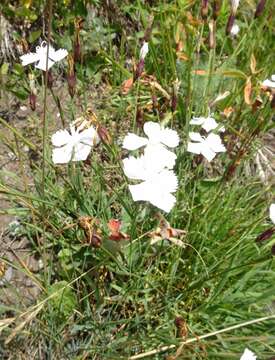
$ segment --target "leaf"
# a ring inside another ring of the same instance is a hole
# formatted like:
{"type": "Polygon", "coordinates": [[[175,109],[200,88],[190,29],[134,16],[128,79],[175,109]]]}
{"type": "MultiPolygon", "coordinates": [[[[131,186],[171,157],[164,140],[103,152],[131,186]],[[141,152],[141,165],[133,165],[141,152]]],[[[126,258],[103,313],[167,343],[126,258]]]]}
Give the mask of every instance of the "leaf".
{"type": "Polygon", "coordinates": [[[31,32],[28,38],[28,41],[31,43],[35,42],[40,36],[41,34],[41,30],[37,30],[32,32],[31,32]]]}
{"type": "Polygon", "coordinates": [[[126,80],[122,83],[121,93],[124,95],[128,94],[131,89],[133,85],[133,79],[132,77],[126,80]]]}
{"type": "Polygon", "coordinates": [[[48,301],[50,301],[52,305],[59,314],[63,317],[68,317],[70,316],[77,305],[77,299],[75,294],[72,289],[68,284],[66,281],[59,281],[50,286],[48,290],[48,295],[55,295],[48,301]]]}
{"type": "Polygon", "coordinates": [[[256,59],[253,53],[251,56],[250,63],[250,67],[252,74],[255,74],[256,72],[256,59]]]}
{"type": "Polygon", "coordinates": [[[245,79],[246,81],[247,77],[243,72],[239,70],[233,69],[234,70],[230,70],[222,71],[221,74],[226,77],[233,78],[245,79]]]}
{"type": "Polygon", "coordinates": [[[244,88],[244,99],[246,104],[251,105],[251,98],[252,88],[251,79],[249,76],[246,81],[246,84],[244,88]]]}
{"type": "Polygon", "coordinates": [[[3,63],[0,70],[1,75],[7,75],[9,68],[9,63],[3,63]]]}
{"type": "Polygon", "coordinates": [[[24,68],[21,64],[17,63],[18,64],[14,64],[13,69],[13,71],[16,75],[20,75],[24,73],[24,68]]]}

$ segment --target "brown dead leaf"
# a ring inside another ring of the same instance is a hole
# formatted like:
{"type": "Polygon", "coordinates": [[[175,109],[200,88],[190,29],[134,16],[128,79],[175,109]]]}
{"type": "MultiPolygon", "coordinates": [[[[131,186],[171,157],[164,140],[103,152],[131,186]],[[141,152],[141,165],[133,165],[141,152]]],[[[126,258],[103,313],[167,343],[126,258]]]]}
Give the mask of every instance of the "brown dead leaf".
{"type": "Polygon", "coordinates": [[[229,118],[232,113],[234,112],[234,108],[232,107],[226,107],[228,108],[224,108],[223,113],[223,115],[227,118],[229,118]]]}
{"type": "Polygon", "coordinates": [[[187,55],[186,55],[182,52],[177,52],[176,54],[178,59],[184,61],[188,61],[189,59],[187,55]]]}
{"type": "Polygon", "coordinates": [[[250,63],[250,67],[252,74],[255,74],[256,72],[256,59],[253,53],[251,56],[250,63]]]}
{"type": "Polygon", "coordinates": [[[203,76],[207,75],[207,72],[206,71],[201,69],[198,69],[193,71],[196,75],[200,75],[203,76]]]}
{"type": "Polygon", "coordinates": [[[132,89],[133,85],[133,79],[132,77],[128,79],[123,82],[121,88],[121,93],[124,95],[128,94],[131,89],[132,89]]]}
{"type": "Polygon", "coordinates": [[[158,91],[162,93],[163,96],[169,100],[170,100],[171,97],[165,89],[155,80],[154,80],[150,77],[144,77],[144,78],[140,80],[140,82],[146,85],[150,85],[153,89],[157,89],[158,91]]]}
{"type": "Polygon", "coordinates": [[[121,221],[116,219],[110,219],[108,223],[108,227],[110,231],[109,239],[115,241],[125,240],[129,239],[129,235],[124,233],[120,231],[121,225],[121,221]]]}
{"type": "Polygon", "coordinates": [[[193,26],[198,26],[203,24],[203,21],[197,18],[194,18],[191,12],[189,11],[187,11],[186,14],[187,19],[189,24],[193,26]]]}
{"type": "Polygon", "coordinates": [[[246,81],[246,84],[244,88],[244,99],[246,104],[251,105],[251,98],[252,88],[251,77],[248,77],[246,81]]]}

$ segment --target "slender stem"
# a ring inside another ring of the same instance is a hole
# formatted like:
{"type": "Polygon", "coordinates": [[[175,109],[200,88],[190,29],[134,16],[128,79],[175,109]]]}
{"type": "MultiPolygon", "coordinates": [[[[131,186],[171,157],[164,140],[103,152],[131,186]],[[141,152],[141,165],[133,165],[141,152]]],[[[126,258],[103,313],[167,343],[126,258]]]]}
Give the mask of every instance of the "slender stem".
{"type": "MultiPolygon", "coordinates": [[[[42,147],[43,145],[42,152],[42,185],[41,189],[42,193],[42,198],[45,202],[45,185],[46,163],[47,162],[46,157],[47,153],[46,152],[47,128],[47,119],[46,115],[47,107],[47,96],[48,74],[48,68],[49,48],[51,33],[52,28],[51,27],[52,16],[53,0],[50,0],[46,3],[48,7],[48,22],[47,43],[46,66],[45,80],[44,87],[43,113],[42,124],[43,131],[42,136],[42,147]]],[[[43,225],[42,238],[42,245],[41,243],[38,245],[42,246],[42,250],[44,267],[46,270],[46,255],[45,251],[46,233],[45,235],[46,227],[46,205],[43,201],[42,206],[43,225]]],[[[46,271],[45,276],[46,278],[46,271]]]]}
{"type": "MultiPolygon", "coordinates": [[[[238,324],[225,328],[205,334],[203,335],[188,339],[185,341],[181,342],[179,347],[181,348],[185,345],[205,339],[219,334],[228,332],[233,330],[251,325],[275,318],[275,314],[272,315],[252,320],[238,324]]],[[[163,346],[157,349],[135,355],[128,358],[128,360],[134,360],[143,358],[163,352],[168,350],[175,349],[177,345],[173,344],[171,345],[163,346]]]]}

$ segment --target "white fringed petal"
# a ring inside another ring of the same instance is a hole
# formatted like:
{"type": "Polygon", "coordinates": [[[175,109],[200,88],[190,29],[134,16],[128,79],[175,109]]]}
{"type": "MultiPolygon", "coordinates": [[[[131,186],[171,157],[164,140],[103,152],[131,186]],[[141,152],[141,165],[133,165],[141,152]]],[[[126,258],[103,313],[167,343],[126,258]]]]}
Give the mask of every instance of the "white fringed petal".
{"type": "Polygon", "coordinates": [[[52,152],[52,160],[54,164],[64,164],[69,162],[70,161],[71,161],[73,150],[73,146],[72,146],[69,144],[59,148],[54,148],[52,152]]]}
{"type": "Polygon", "coordinates": [[[140,59],[144,60],[147,55],[149,51],[149,46],[147,42],[144,42],[140,50],[140,59]]]}
{"type": "Polygon", "coordinates": [[[177,178],[173,171],[169,170],[163,170],[161,173],[155,174],[149,179],[139,184],[135,185],[129,185],[129,189],[132,195],[134,201],[146,201],[166,212],[170,211],[174,205],[176,201],[176,199],[171,193],[176,191],[178,186],[177,178]]]}
{"type": "Polygon", "coordinates": [[[207,118],[201,117],[194,117],[190,122],[191,125],[201,125],[203,129],[207,132],[211,132],[210,131],[215,129],[218,127],[218,123],[216,122],[214,118],[208,117],[207,118]]]}
{"type": "Polygon", "coordinates": [[[62,146],[63,146],[69,142],[71,138],[71,137],[70,133],[66,130],[59,130],[54,134],[52,135],[51,140],[53,145],[57,147],[62,146]]]}
{"type": "Polygon", "coordinates": [[[135,150],[146,145],[147,145],[148,141],[147,139],[136,135],[132,133],[128,133],[124,139],[122,147],[125,149],[130,150],[135,150]]]}
{"type": "Polygon", "coordinates": [[[89,128],[79,132],[80,126],[76,129],[74,124],[70,124],[70,132],[66,130],[60,130],[52,135],[52,144],[57,147],[53,151],[52,155],[52,159],[55,164],[64,164],[70,161],[81,161],[86,160],[91,150],[92,146],[99,142],[98,134],[93,126],[89,127],[89,128]]]}
{"type": "Polygon", "coordinates": [[[204,140],[204,139],[199,133],[195,132],[189,132],[189,138],[193,141],[199,142],[203,142],[204,140]]]}
{"type": "Polygon", "coordinates": [[[190,132],[189,135],[191,142],[188,142],[187,149],[187,151],[193,153],[198,154],[202,154],[209,162],[213,160],[216,154],[217,153],[226,151],[226,149],[222,143],[221,139],[220,139],[219,135],[211,133],[207,136],[207,138],[202,137],[199,133],[190,132]]]}
{"type": "MultiPolygon", "coordinates": [[[[263,81],[262,86],[269,88],[275,88],[275,78],[273,81],[273,79],[271,80],[267,79],[263,81]]],[[[273,75],[272,78],[274,77],[273,75]]]]}
{"type": "Polygon", "coordinates": [[[269,214],[271,220],[275,225],[275,203],[270,205],[269,214]]]}
{"type": "Polygon", "coordinates": [[[244,352],[241,357],[240,360],[256,360],[257,358],[257,357],[252,351],[247,348],[244,351],[244,352]]]}
{"type": "Polygon", "coordinates": [[[35,53],[30,52],[30,53],[25,54],[21,56],[20,55],[20,59],[21,61],[23,66],[25,66],[31,64],[31,63],[39,61],[39,55],[35,53]]]}
{"type": "Polygon", "coordinates": [[[48,59],[48,63],[47,60],[47,43],[42,41],[41,45],[36,47],[36,51],[35,53],[31,52],[24,55],[20,56],[20,60],[22,61],[22,65],[25,66],[32,63],[35,63],[35,67],[44,71],[51,68],[54,64],[56,62],[61,60],[65,58],[68,54],[67,50],[63,49],[60,49],[56,51],[54,49],[50,44],[49,46],[48,59]]]}

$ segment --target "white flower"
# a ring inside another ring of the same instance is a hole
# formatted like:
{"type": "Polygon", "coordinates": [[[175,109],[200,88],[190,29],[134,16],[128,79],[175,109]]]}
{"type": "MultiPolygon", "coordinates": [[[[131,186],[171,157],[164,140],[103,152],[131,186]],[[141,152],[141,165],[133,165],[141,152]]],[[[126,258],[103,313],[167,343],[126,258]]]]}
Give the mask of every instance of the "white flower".
{"type": "Polygon", "coordinates": [[[240,360],[256,360],[257,358],[257,356],[251,351],[247,348],[244,351],[244,352],[241,357],[240,360]]]}
{"type": "Polygon", "coordinates": [[[178,184],[176,175],[171,170],[175,164],[176,156],[173,152],[167,149],[167,146],[171,148],[176,147],[179,142],[179,138],[177,132],[173,130],[161,128],[159,124],[152,122],[147,122],[144,126],[144,131],[148,138],[141,137],[131,133],[126,136],[123,143],[123,147],[129,150],[135,150],[145,146],[144,154],[137,158],[131,156],[123,160],[123,167],[125,175],[131,179],[144,181],[136,185],[129,185],[129,189],[132,195],[134,201],[147,201],[164,211],[169,212],[175,204],[176,198],[172,193],[176,191],[178,184]]]}
{"type": "Polygon", "coordinates": [[[149,51],[149,46],[147,42],[144,42],[140,50],[140,59],[144,60],[147,55],[149,51]]]}
{"type": "Polygon", "coordinates": [[[275,225],[275,203],[270,205],[269,214],[271,220],[275,225]]]}
{"type": "Polygon", "coordinates": [[[267,79],[263,81],[262,86],[270,88],[275,88],[275,75],[272,75],[271,78],[271,80],[267,79]]]}
{"type": "Polygon", "coordinates": [[[238,25],[237,24],[233,24],[232,28],[231,29],[230,34],[233,36],[237,36],[238,32],[239,34],[240,29],[238,25]]]}
{"type": "Polygon", "coordinates": [[[237,13],[236,12],[239,6],[240,0],[231,0],[231,6],[233,13],[237,13]]]}
{"type": "Polygon", "coordinates": [[[86,160],[90,152],[93,145],[98,143],[99,139],[96,131],[93,126],[83,130],[83,126],[76,127],[73,123],[70,126],[70,132],[66,130],[60,130],[52,135],[52,144],[57,148],[53,148],[52,159],[55,164],[64,164],[70,161],[79,161],[86,160]]]}
{"type": "Polygon", "coordinates": [[[140,148],[144,146],[155,147],[159,147],[160,145],[165,148],[165,145],[171,148],[178,146],[179,142],[179,138],[177,132],[174,130],[168,129],[164,129],[157,123],[149,121],[145,123],[143,128],[145,133],[148,137],[148,138],[138,136],[132,133],[128,133],[124,139],[123,144],[123,148],[130,150],[135,150],[140,148]]]}
{"type": "MultiPolygon", "coordinates": [[[[191,119],[190,124],[193,125],[201,125],[203,129],[207,132],[209,132],[214,129],[216,129],[219,125],[215,120],[214,118],[210,117],[205,118],[203,117],[195,117],[191,119]]],[[[220,131],[224,131],[225,130],[223,126],[220,130],[220,131]]]]}
{"type": "Polygon", "coordinates": [[[222,143],[220,138],[219,135],[214,134],[210,133],[206,138],[201,136],[199,133],[194,132],[190,132],[189,135],[191,142],[188,142],[188,144],[187,151],[193,153],[197,154],[201,154],[210,162],[216,155],[216,153],[223,152],[227,151],[226,150],[226,149],[222,143]]]}
{"type": "Polygon", "coordinates": [[[22,61],[22,65],[25,66],[32,63],[35,63],[35,67],[44,71],[47,71],[46,64],[49,70],[54,64],[56,62],[60,61],[65,58],[68,54],[67,50],[65,49],[60,49],[55,51],[53,47],[49,44],[48,63],[47,65],[47,44],[44,40],[40,46],[36,46],[36,51],[35,53],[31,52],[24,55],[20,56],[20,60],[22,61]]]}
{"type": "Polygon", "coordinates": [[[145,155],[141,155],[140,157],[136,158],[132,156],[128,157],[123,160],[123,166],[124,172],[127,177],[131,179],[135,179],[143,180],[150,179],[151,176],[158,173],[164,169],[172,169],[174,165],[175,161],[176,155],[168,151],[170,153],[175,157],[166,157],[167,154],[165,152],[162,157],[162,155],[157,156],[157,153],[153,154],[146,152],[145,155]]]}
{"type": "MultiPolygon", "coordinates": [[[[175,203],[176,199],[171,193],[177,190],[177,178],[173,171],[167,169],[167,164],[173,165],[166,157],[159,154],[158,158],[156,153],[152,155],[149,151],[144,154],[137,158],[131,156],[123,160],[123,168],[126,176],[131,179],[140,180],[145,180],[141,183],[136,185],[129,185],[129,189],[132,195],[134,201],[148,201],[155,206],[167,212],[171,210],[175,203]]],[[[175,156],[172,152],[171,154],[175,156]]]]}
{"type": "Polygon", "coordinates": [[[155,174],[151,174],[150,178],[148,178],[144,181],[139,184],[135,185],[129,185],[129,189],[132,195],[134,201],[148,201],[153,205],[166,212],[169,212],[175,204],[176,200],[175,196],[171,194],[176,191],[178,186],[177,178],[173,171],[165,169],[155,174]]]}

